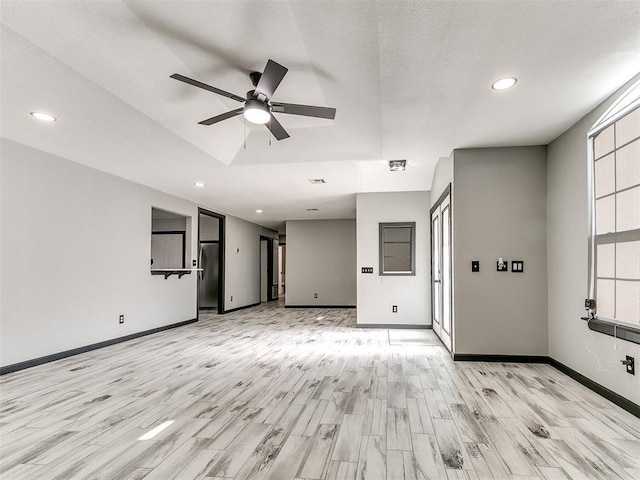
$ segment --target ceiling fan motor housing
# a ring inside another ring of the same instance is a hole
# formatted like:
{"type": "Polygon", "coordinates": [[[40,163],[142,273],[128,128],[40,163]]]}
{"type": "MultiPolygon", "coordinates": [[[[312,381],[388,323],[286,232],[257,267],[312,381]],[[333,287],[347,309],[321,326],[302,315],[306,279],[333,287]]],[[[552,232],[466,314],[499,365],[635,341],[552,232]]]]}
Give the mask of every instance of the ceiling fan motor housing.
{"type": "Polygon", "coordinates": [[[259,72],[256,72],[254,71],[249,74],[252,84],[255,88],[257,86],[263,73],[259,72]]]}

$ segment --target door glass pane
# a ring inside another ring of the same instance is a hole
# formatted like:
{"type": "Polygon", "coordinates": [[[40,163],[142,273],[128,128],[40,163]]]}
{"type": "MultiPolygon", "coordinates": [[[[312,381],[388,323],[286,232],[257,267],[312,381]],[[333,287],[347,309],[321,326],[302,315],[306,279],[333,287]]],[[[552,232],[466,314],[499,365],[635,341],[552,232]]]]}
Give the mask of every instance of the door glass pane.
{"type": "Polygon", "coordinates": [[[616,246],[616,272],[617,278],[640,280],[640,241],[633,241],[631,242],[618,243],[616,246]]]}
{"type": "Polygon", "coordinates": [[[621,232],[640,228],[640,187],[637,187],[617,194],[616,217],[617,232],[621,232]]]}
{"type": "Polygon", "coordinates": [[[640,185],[640,139],[616,151],[616,170],[617,190],[625,189],[633,186],[640,185]]]}
{"type": "Polygon", "coordinates": [[[451,314],[450,310],[451,288],[451,274],[450,267],[451,263],[450,240],[450,208],[446,207],[442,212],[443,241],[442,244],[443,248],[442,259],[442,272],[443,296],[442,300],[443,304],[443,329],[449,334],[451,330],[451,314]]]}
{"type": "Polygon", "coordinates": [[[610,233],[615,231],[615,196],[611,196],[596,200],[596,234],[601,234],[610,233]]]}
{"type": "Polygon", "coordinates": [[[605,280],[598,277],[597,284],[596,307],[598,316],[603,316],[609,318],[614,318],[614,309],[615,305],[614,298],[614,280],[605,280]]]}
{"type": "Polygon", "coordinates": [[[615,192],[615,166],[614,155],[613,153],[595,162],[595,187],[596,199],[615,192]]]}
{"type": "Polygon", "coordinates": [[[628,322],[636,323],[640,323],[640,281],[616,281],[616,319],[628,322]]]}
{"type": "Polygon", "coordinates": [[[439,258],[440,250],[440,244],[439,217],[436,216],[433,220],[432,256],[433,270],[433,299],[434,305],[433,309],[434,313],[434,322],[440,324],[441,303],[440,301],[441,297],[440,284],[435,281],[440,279],[440,256],[439,258]]]}
{"type": "Polygon", "coordinates": [[[596,275],[599,277],[608,277],[612,278],[615,277],[615,272],[614,268],[615,264],[615,244],[597,245],[597,265],[596,275]]]}

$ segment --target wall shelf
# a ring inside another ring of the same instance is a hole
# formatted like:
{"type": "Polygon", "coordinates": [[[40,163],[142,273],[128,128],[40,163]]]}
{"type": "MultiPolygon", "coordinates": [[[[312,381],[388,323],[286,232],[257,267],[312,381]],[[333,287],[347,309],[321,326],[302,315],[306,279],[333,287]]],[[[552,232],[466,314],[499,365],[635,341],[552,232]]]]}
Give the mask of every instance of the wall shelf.
{"type": "Polygon", "coordinates": [[[202,269],[151,269],[151,275],[164,275],[165,280],[169,278],[172,275],[177,275],[179,279],[184,275],[190,274],[193,271],[202,271],[202,269]]]}

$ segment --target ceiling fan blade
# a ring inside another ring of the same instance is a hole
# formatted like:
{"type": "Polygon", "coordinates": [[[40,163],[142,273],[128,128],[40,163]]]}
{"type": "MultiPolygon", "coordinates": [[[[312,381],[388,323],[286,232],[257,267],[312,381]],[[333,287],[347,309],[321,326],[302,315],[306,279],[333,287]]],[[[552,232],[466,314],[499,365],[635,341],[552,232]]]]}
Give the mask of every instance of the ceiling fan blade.
{"type": "Polygon", "coordinates": [[[330,119],[335,119],[336,109],[334,108],[292,104],[277,102],[272,102],[272,112],[281,113],[305,116],[330,119]]]}
{"type": "Polygon", "coordinates": [[[202,125],[211,125],[219,122],[242,114],[244,110],[244,107],[240,107],[240,108],[221,114],[199,122],[198,123],[202,125]]]}
{"type": "Polygon", "coordinates": [[[288,71],[287,68],[269,59],[258,83],[255,89],[255,94],[264,94],[269,100],[288,71]]]}
{"type": "Polygon", "coordinates": [[[283,127],[273,115],[270,116],[270,121],[265,124],[265,125],[270,131],[273,135],[278,141],[284,139],[289,138],[289,135],[283,127]]]}
{"type": "Polygon", "coordinates": [[[201,82],[184,76],[176,73],[174,73],[169,77],[183,82],[212,92],[231,99],[244,103],[246,99],[237,95],[233,94],[201,82]]]}

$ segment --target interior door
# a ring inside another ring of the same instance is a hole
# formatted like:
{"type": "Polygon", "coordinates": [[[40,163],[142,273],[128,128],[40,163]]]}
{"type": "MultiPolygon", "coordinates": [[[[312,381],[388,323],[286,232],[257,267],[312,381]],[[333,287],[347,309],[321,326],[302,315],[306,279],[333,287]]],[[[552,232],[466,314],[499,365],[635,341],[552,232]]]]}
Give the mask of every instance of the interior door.
{"type": "Polygon", "coordinates": [[[217,308],[218,304],[219,248],[218,242],[202,242],[200,245],[200,267],[203,271],[199,272],[200,278],[199,286],[200,292],[200,308],[217,308]]]}
{"type": "Polygon", "coordinates": [[[276,239],[272,239],[272,263],[270,283],[271,287],[271,300],[277,300],[279,297],[278,279],[279,255],[279,241],[276,239]]]}
{"type": "Polygon", "coordinates": [[[440,211],[439,208],[431,214],[431,240],[432,250],[431,254],[432,262],[432,290],[433,330],[440,338],[441,334],[441,318],[442,314],[441,301],[442,297],[441,286],[441,277],[442,273],[440,264],[441,246],[441,226],[440,211]]]}
{"type": "Polygon", "coordinates": [[[433,327],[434,331],[448,349],[452,352],[452,249],[450,187],[431,210],[432,277],[432,293],[433,327]]]}

